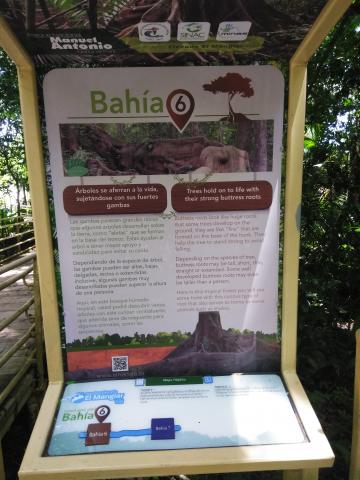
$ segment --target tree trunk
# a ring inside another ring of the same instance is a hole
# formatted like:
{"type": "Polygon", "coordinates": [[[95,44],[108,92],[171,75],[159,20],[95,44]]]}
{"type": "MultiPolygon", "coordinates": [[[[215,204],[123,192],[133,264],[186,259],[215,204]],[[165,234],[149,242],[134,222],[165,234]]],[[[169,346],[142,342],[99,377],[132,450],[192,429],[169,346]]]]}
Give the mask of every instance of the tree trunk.
{"type": "Polygon", "coordinates": [[[21,208],[20,195],[21,191],[20,190],[20,186],[18,181],[16,179],[15,183],[16,189],[16,199],[17,211],[17,215],[20,216],[21,212],[21,208]]]}
{"type": "Polygon", "coordinates": [[[351,133],[350,139],[351,137],[353,140],[350,145],[349,152],[349,185],[348,204],[350,205],[349,209],[353,208],[353,205],[358,205],[360,201],[359,187],[360,181],[360,163],[358,159],[360,158],[360,144],[359,139],[360,122],[359,118],[355,115],[349,115],[348,124],[350,126],[349,130],[351,133]]]}
{"type": "Polygon", "coordinates": [[[23,205],[27,205],[28,204],[27,199],[26,190],[25,185],[22,185],[22,189],[23,201],[23,205]]]}
{"type": "Polygon", "coordinates": [[[252,145],[252,133],[253,125],[254,121],[251,120],[244,116],[243,116],[236,121],[237,126],[234,143],[237,148],[247,151],[249,155],[249,159],[250,167],[251,171],[255,171],[253,163],[254,163],[254,155],[252,145]]]}
{"type": "Polygon", "coordinates": [[[96,125],[90,124],[88,125],[62,125],[61,130],[61,139],[63,154],[64,157],[72,155],[80,148],[91,153],[95,153],[101,157],[108,167],[112,167],[113,170],[125,170],[129,167],[123,164],[124,161],[122,148],[124,144],[111,136],[101,128],[96,125]]]}
{"type": "Polygon", "coordinates": [[[198,122],[194,122],[192,123],[191,124],[191,130],[192,136],[200,136],[200,131],[198,122]]]}
{"type": "Polygon", "coordinates": [[[253,122],[254,126],[254,139],[253,143],[255,147],[255,152],[253,166],[253,171],[266,171],[270,168],[268,168],[267,135],[267,120],[258,120],[260,121],[253,122]]]}
{"type": "Polygon", "coordinates": [[[237,120],[237,128],[235,136],[235,146],[240,149],[248,151],[249,156],[250,166],[252,171],[267,171],[271,168],[268,164],[268,149],[267,144],[268,140],[267,129],[267,120],[250,120],[243,116],[243,118],[237,120]]]}
{"type": "Polygon", "coordinates": [[[61,138],[62,150],[64,154],[65,152],[70,155],[74,153],[75,151],[79,149],[80,145],[78,135],[78,127],[76,126],[65,124],[61,126],[61,138]]]}
{"type": "Polygon", "coordinates": [[[116,126],[117,134],[117,138],[122,140],[124,137],[124,124],[120,123],[117,123],[116,126]]]}

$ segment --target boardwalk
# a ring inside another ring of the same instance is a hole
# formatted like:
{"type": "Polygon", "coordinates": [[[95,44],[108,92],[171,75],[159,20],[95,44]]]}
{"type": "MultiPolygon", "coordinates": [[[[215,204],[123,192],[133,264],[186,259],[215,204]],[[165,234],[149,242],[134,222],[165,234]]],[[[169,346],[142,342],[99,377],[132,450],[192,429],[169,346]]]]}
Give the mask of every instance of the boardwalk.
{"type": "MultiPolygon", "coordinates": [[[[31,272],[26,278],[27,286],[22,279],[0,291],[0,324],[18,309],[31,299],[32,295],[33,273],[31,272]]],[[[31,326],[31,322],[28,313],[24,312],[8,326],[0,332],[0,357],[3,355],[21,339],[31,326]]],[[[34,345],[34,340],[31,338],[0,368],[0,391],[2,391],[23,365],[34,345]]],[[[28,264],[14,269],[0,275],[0,285],[5,281],[26,270],[31,265],[32,259],[28,264]]],[[[31,316],[33,310],[33,306],[31,306],[29,312],[31,316]]]]}
{"type": "Polygon", "coordinates": [[[33,263],[35,259],[35,253],[25,255],[5,265],[0,267],[0,480],[12,480],[17,478],[17,473],[30,432],[27,428],[37,410],[37,402],[41,397],[43,390],[43,357],[41,327],[41,318],[39,302],[34,303],[34,288],[33,263]],[[2,445],[4,445],[4,451],[6,470],[6,475],[3,459],[2,445]],[[22,277],[26,273],[26,284],[22,277]],[[16,424],[21,421],[26,423],[16,424]],[[25,404],[28,408],[24,409],[25,404]]]}

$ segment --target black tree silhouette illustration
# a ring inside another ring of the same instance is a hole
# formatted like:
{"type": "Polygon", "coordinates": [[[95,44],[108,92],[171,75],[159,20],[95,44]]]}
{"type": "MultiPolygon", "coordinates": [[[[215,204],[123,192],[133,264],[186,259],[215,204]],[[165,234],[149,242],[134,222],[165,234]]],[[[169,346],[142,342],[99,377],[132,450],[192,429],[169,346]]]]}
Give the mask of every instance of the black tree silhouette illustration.
{"type": "Polygon", "coordinates": [[[219,92],[228,94],[228,100],[229,114],[227,120],[234,123],[239,120],[239,116],[244,119],[244,115],[240,113],[235,113],[231,105],[231,101],[236,94],[246,98],[250,97],[254,95],[254,91],[251,85],[251,79],[244,77],[240,74],[236,73],[227,73],[225,76],[219,77],[208,84],[203,85],[204,90],[216,94],[219,92]]]}

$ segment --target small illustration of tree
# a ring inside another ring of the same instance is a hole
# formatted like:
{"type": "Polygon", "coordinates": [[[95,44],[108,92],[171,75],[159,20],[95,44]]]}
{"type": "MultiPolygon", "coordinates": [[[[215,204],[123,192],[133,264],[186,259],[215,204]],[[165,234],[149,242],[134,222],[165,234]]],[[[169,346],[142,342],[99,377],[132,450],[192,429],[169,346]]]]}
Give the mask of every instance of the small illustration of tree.
{"type": "Polygon", "coordinates": [[[204,90],[216,94],[219,92],[228,94],[229,118],[230,121],[234,122],[237,114],[235,114],[231,105],[231,101],[236,94],[246,98],[250,97],[254,95],[254,91],[251,85],[251,79],[243,76],[237,73],[227,73],[224,77],[219,77],[207,84],[203,85],[204,90]]]}

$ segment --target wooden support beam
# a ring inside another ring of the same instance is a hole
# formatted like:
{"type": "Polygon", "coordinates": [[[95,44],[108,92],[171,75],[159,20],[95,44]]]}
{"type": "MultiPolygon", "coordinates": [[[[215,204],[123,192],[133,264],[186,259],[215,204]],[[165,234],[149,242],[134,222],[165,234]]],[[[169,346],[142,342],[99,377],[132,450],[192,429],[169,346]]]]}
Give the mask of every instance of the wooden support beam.
{"type": "Polygon", "coordinates": [[[354,397],[353,421],[352,442],[351,458],[350,467],[350,473],[349,480],[360,480],[360,328],[356,334],[356,353],[355,374],[354,397]]]}
{"type": "Polygon", "coordinates": [[[5,469],[4,465],[3,456],[1,440],[0,441],[0,480],[6,480],[5,469]]]}
{"type": "Polygon", "coordinates": [[[293,470],[285,471],[283,476],[283,480],[318,480],[318,476],[319,470],[317,469],[305,469],[303,470],[293,470]]]}

